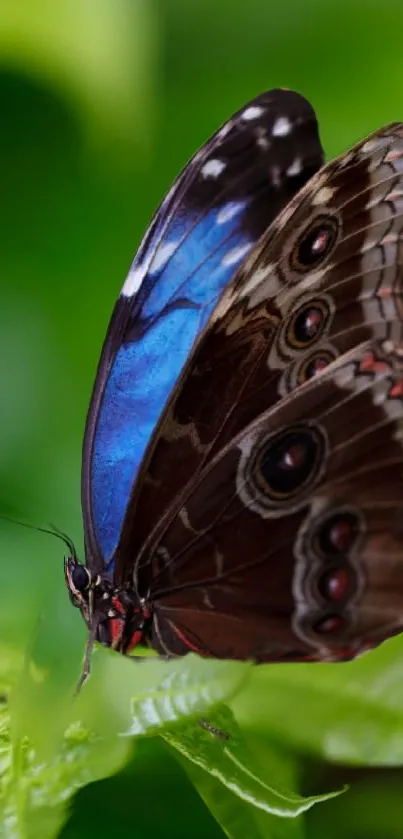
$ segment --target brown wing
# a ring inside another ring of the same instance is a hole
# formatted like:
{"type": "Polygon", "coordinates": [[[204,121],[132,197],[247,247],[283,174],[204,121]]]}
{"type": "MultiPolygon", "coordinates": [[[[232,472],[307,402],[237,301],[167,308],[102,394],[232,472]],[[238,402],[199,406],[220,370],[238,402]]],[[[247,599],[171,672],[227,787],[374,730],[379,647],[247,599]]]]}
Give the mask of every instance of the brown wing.
{"type": "Polygon", "coordinates": [[[156,611],[154,641],[161,651],[182,654],[192,648],[214,656],[266,661],[303,658],[334,659],[352,656],[403,628],[403,445],[403,344],[367,342],[347,354],[249,426],[218,454],[188,486],[187,500],[159,536],[153,550],[153,596],[156,611]]]}

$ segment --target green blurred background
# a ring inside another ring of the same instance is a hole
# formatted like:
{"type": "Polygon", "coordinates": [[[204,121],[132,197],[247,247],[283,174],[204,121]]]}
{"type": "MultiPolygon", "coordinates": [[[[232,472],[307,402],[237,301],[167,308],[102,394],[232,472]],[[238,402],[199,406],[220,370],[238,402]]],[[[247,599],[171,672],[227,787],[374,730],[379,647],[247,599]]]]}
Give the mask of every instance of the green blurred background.
{"type": "MultiPolygon", "coordinates": [[[[114,301],[151,215],[181,167],[203,141],[235,110],[261,90],[279,86],[294,88],[309,98],[318,113],[322,139],[328,159],[385,122],[403,119],[403,3],[399,0],[152,0],[4,0],[0,6],[0,182],[1,186],[0,381],[2,397],[0,416],[0,512],[40,525],[52,522],[70,534],[82,550],[79,484],[82,433],[97,360],[114,301]]],[[[108,836],[114,831],[136,836],[217,837],[224,836],[182,771],[157,740],[142,745],[131,765],[113,780],[98,783],[78,794],[64,836],[108,836]],[[149,810],[151,801],[158,801],[163,818],[149,810]]],[[[80,649],[85,632],[65,593],[62,569],[63,547],[53,539],[4,524],[0,531],[0,627],[2,642],[18,657],[34,634],[39,611],[45,606],[49,661],[68,668],[70,649],[80,649]]],[[[403,776],[399,769],[348,770],[314,756],[302,744],[297,762],[301,789],[310,793],[351,781],[349,793],[315,809],[305,818],[302,836],[403,837],[400,802],[403,776]]],[[[297,711],[303,727],[304,707],[297,711]]]]}

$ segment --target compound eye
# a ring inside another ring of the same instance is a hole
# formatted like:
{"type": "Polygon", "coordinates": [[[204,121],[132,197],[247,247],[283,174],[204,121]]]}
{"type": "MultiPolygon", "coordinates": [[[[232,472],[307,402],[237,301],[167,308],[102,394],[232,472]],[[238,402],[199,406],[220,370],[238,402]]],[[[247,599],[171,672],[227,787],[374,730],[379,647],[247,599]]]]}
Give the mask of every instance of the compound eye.
{"type": "Polygon", "coordinates": [[[80,563],[75,563],[74,567],[72,568],[70,576],[72,588],[74,589],[75,593],[79,593],[81,594],[88,590],[90,584],[91,578],[89,572],[85,566],[80,563]]]}

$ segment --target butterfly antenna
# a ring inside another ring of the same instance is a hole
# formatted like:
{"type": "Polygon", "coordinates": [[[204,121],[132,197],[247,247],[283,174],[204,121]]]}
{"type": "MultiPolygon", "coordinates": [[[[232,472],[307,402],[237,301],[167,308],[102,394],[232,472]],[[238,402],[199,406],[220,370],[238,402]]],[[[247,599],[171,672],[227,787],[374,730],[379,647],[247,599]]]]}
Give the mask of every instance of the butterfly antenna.
{"type": "MultiPolygon", "coordinates": [[[[24,528],[51,535],[57,538],[67,546],[70,556],[77,559],[77,553],[72,539],[65,533],[52,524],[47,528],[30,524],[7,516],[1,515],[0,520],[6,521],[24,527],[24,528]]],[[[93,613],[92,590],[90,596],[89,610],[91,621],[91,627],[86,648],[82,671],[81,675],[75,690],[75,696],[79,693],[90,672],[90,665],[92,653],[97,634],[98,626],[98,621],[93,619],[93,613]]],[[[7,701],[7,697],[4,698],[0,696],[0,701],[7,701]]]]}
{"type": "Polygon", "coordinates": [[[69,536],[52,524],[47,528],[30,524],[7,516],[1,515],[0,520],[6,521],[16,525],[18,525],[31,530],[48,534],[57,538],[65,544],[73,558],[77,558],[77,554],[74,543],[69,536]]]}

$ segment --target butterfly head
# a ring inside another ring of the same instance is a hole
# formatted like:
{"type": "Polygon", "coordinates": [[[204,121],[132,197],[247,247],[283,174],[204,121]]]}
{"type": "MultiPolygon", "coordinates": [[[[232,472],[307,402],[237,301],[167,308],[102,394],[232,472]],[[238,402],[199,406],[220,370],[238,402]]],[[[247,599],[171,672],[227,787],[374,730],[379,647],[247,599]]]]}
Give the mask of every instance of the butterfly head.
{"type": "Polygon", "coordinates": [[[92,575],[86,566],[73,554],[65,558],[65,578],[71,601],[79,609],[90,631],[90,636],[104,645],[123,653],[127,653],[142,641],[144,628],[151,615],[146,602],[141,599],[132,591],[128,591],[115,587],[108,575],[96,574],[92,575]]]}
{"type": "Polygon", "coordinates": [[[91,621],[91,613],[93,612],[94,590],[99,586],[101,581],[99,575],[93,578],[85,565],[79,562],[75,554],[65,557],[64,567],[65,579],[70,598],[74,606],[79,607],[88,626],[91,621]]]}

